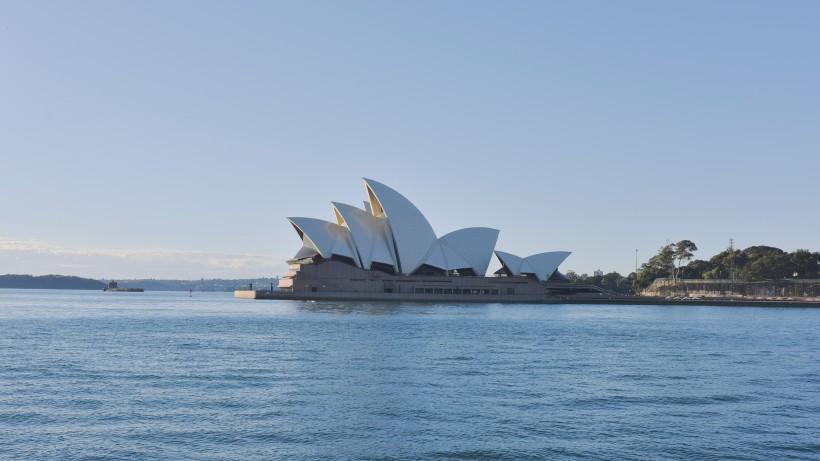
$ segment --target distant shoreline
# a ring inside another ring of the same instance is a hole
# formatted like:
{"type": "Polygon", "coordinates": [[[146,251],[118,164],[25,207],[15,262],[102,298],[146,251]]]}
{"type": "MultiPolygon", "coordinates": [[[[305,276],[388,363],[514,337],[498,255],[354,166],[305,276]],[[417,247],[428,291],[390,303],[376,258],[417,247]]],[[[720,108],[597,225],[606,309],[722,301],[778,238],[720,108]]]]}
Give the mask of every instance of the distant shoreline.
{"type": "MultiPolygon", "coordinates": [[[[204,279],[192,280],[138,279],[116,279],[120,288],[142,288],[147,291],[163,291],[232,292],[240,288],[278,286],[278,278],[257,278],[253,279],[204,279]]],[[[34,276],[25,274],[9,274],[0,276],[0,288],[19,289],[57,289],[80,290],[103,290],[111,279],[98,280],[73,276],[53,275],[34,276]]]]}
{"type": "Polygon", "coordinates": [[[101,290],[107,286],[104,282],[97,280],[73,276],[51,275],[38,276],[14,274],[9,274],[5,275],[0,275],[0,288],[23,289],[58,289],[81,290],[101,290]]]}

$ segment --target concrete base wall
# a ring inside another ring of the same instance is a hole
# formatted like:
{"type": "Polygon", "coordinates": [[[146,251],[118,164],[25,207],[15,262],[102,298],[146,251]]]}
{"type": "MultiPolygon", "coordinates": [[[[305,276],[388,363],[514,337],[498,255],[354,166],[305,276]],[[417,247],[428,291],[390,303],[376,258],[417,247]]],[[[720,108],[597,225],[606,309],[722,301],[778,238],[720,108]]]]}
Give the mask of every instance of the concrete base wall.
{"type": "Polygon", "coordinates": [[[274,296],[287,296],[291,299],[347,299],[378,300],[421,300],[463,302],[536,302],[542,300],[547,296],[546,285],[530,278],[518,277],[433,276],[398,276],[374,270],[365,270],[337,261],[323,261],[318,263],[301,265],[292,275],[292,289],[284,290],[288,295],[270,295],[274,296]]]}

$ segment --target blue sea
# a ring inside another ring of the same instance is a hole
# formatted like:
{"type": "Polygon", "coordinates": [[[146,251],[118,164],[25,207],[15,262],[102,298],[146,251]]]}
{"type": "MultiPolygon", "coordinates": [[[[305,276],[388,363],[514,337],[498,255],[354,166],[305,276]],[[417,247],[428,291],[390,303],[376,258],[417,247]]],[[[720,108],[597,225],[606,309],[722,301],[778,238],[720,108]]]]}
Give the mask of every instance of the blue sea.
{"type": "Polygon", "coordinates": [[[144,293],[32,290],[0,290],[0,460],[328,460],[820,460],[820,309],[721,307],[536,305],[254,301],[234,299],[230,293],[148,292],[144,293]]]}

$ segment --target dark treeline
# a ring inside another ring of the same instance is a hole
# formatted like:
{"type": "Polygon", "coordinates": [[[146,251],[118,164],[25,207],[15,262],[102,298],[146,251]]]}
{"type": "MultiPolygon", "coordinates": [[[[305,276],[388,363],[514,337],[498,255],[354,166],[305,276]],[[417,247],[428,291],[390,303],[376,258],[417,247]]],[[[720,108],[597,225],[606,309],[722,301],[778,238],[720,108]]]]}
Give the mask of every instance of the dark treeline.
{"type": "Polygon", "coordinates": [[[0,275],[0,288],[37,289],[68,289],[91,290],[101,290],[106,286],[103,282],[96,280],[73,276],[53,275],[36,276],[28,275],[19,275],[9,274],[7,275],[0,275]]]}
{"type": "Polygon", "coordinates": [[[759,245],[740,250],[730,248],[712,257],[708,260],[692,259],[697,248],[695,244],[687,239],[677,243],[662,246],[656,255],[640,266],[637,275],[633,272],[624,277],[616,272],[597,276],[579,275],[569,270],[567,275],[573,283],[584,284],[594,284],[619,293],[640,292],[658,278],[687,279],[730,279],[749,282],[795,278],[802,279],[820,279],[820,252],[812,252],[803,248],[790,253],[774,247],[759,245]]]}
{"type": "Polygon", "coordinates": [[[625,277],[616,272],[612,272],[600,275],[596,275],[578,274],[570,270],[566,274],[572,283],[586,285],[588,284],[595,285],[620,294],[634,294],[635,272],[631,273],[625,277]]]}

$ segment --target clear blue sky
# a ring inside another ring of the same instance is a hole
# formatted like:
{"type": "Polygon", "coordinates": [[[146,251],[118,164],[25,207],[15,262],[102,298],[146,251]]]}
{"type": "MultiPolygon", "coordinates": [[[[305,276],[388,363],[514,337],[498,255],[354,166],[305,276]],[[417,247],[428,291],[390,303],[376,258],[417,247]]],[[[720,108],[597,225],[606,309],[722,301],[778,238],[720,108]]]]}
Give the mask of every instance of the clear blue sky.
{"type": "Polygon", "coordinates": [[[57,273],[96,277],[200,278],[279,275],[301,244],[285,216],[306,216],[333,220],[330,200],[359,205],[366,198],[361,177],[369,177],[393,187],[416,204],[440,235],[462,227],[485,226],[501,229],[497,249],[523,255],[552,250],[573,251],[561,271],[634,271],[636,248],[641,263],[668,241],[691,239],[701,248],[696,257],[707,258],[724,249],[733,237],[738,248],[763,243],[790,251],[801,248],[820,250],[820,26],[820,2],[695,1],[435,2],[209,2],[5,1],[0,11],[0,273],[57,273]]]}

